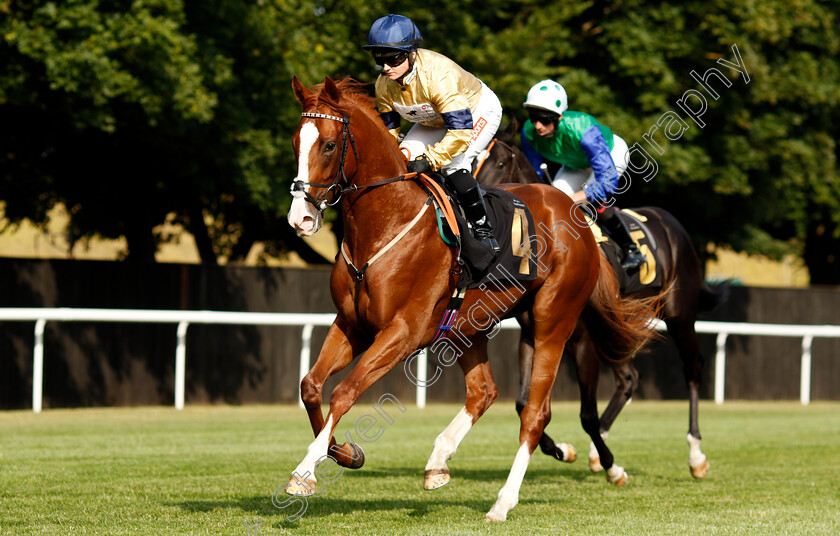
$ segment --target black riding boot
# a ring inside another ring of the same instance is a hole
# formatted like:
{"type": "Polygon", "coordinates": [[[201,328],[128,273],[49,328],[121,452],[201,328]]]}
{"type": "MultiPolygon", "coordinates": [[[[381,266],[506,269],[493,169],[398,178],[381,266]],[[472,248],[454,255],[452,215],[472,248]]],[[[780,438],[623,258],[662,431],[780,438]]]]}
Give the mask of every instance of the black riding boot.
{"type": "Polygon", "coordinates": [[[616,214],[602,222],[604,226],[612,238],[617,242],[624,252],[624,258],[622,262],[622,268],[628,271],[639,267],[647,262],[647,260],[629,234],[629,230],[622,219],[616,214]]]}
{"type": "Polygon", "coordinates": [[[458,170],[448,176],[447,180],[454,190],[463,209],[465,216],[473,228],[473,236],[492,249],[496,253],[501,250],[493,234],[493,229],[487,217],[486,207],[479,186],[470,173],[465,170],[458,170]]]}

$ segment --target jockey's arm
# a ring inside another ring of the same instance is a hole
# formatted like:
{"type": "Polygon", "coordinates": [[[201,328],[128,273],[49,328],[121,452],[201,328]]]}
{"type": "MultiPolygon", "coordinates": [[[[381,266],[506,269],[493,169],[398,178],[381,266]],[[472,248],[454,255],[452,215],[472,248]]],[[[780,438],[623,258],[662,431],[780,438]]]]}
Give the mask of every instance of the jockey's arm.
{"type": "Polygon", "coordinates": [[[468,100],[460,91],[458,80],[452,73],[447,73],[447,75],[437,80],[434,86],[434,93],[431,97],[432,104],[441,116],[446,133],[440,141],[433,145],[428,146],[424,154],[429,161],[433,170],[438,171],[445,165],[451,162],[453,158],[465,152],[469,146],[473,131],[473,122],[472,113],[468,100]]]}
{"type": "Polygon", "coordinates": [[[593,124],[584,134],[581,140],[581,148],[586,155],[593,170],[596,182],[588,186],[585,192],[586,198],[592,201],[596,199],[605,199],[616,190],[618,183],[618,174],[609,148],[600,129],[593,124]]]}
{"type": "Polygon", "coordinates": [[[450,162],[457,156],[466,151],[469,146],[473,131],[472,115],[469,109],[452,112],[444,112],[442,115],[447,132],[439,142],[426,148],[424,154],[429,161],[433,170],[437,171],[450,162]]]}
{"type": "Polygon", "coordinates": [[[542,156],[538,153],[528,141],[525,134],[525,129],[523,125],[520,135],[521,142],[523,153],[542,181],[550,182],[545,171],[542,167],[544,160],[542,156]]]}
{"type": "Polygon", "coordinates": [[[396,111],[390,110],[392,111],[382,112],[379,115],[389,132],[398,140],[401,129],[401,118],[396,111]]]}

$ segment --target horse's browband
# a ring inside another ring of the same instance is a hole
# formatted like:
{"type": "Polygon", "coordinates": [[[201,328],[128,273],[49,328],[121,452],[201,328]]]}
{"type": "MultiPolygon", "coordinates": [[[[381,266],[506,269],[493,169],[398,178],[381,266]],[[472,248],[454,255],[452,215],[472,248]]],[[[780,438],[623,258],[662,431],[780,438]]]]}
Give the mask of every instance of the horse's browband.
{"type": "Polygon", "coordinates": [[[304,112],[300,115],[303,117],[311,118],[328,119],[338,121],[347,124],[348,122],[347,117],[340,117],[331,115],[312,112],[304,112]]]}

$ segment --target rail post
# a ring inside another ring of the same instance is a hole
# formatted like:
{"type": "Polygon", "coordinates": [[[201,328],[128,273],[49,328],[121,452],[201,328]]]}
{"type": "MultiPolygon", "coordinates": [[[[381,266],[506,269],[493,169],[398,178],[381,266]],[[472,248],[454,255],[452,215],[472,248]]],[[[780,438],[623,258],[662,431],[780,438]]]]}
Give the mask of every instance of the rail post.
{"type": "Polygon", "coordinates": [[[725,353],[726,342],[729,334],[726,332],[721,332],[717,335],[716,342],[715,375],[715,391],[714,396],[716,405],[722,405],[724,401],[725,373],[725,364],[726,360],[725,353]]]}
{"type": "Polygon", "coordinates": [[[302,331],[302,345],[300,357],[298,391],[298,401],[300,409],[305,407],[301,396],[300,388],[300,384],[305,376],[308,372],[310,367],[311,349],[311,339],[314,326],[313,324],[305,324],[302,331]]]}
{"type": "Polygon", "coordinates": [[[808,405],[810,402],[810,390],[811,368],[811,352],[813,336],[809,335],[803,336],[802,345],[800,387],[800,401],[802,405],[808,405]]]}
{"type": "Polygon", "coordinates": [[[32,405],[34,413],[40,413],[42,409],[43,381],[44,332],[47,319],[37,319],[34,332],[35,340],[33,354],[33,374],[32,397],[32,405]]]}
{"type": "Polygon", "coordinates": [[[186,346],[186,338],[187,330],[190,322],[182,321],[178,323],[176,334],[177,340],[175,370],[175,410],[183,410],[185,401],[185,368],[186,346]]]}

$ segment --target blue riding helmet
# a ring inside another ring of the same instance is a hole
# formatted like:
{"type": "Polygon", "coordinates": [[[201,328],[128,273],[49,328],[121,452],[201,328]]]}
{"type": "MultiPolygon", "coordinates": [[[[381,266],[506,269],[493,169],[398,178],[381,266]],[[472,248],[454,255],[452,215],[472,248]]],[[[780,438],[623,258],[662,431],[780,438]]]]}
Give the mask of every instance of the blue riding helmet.
{"type": "Polygon", "coordinates": [[[366,49],[386,49],[409,52],[416,50],[424,42],[418,27],[408,18],[402,15],[390,14],[376,20],[371,27],[367,44],[361,48],[366,49]]]}

